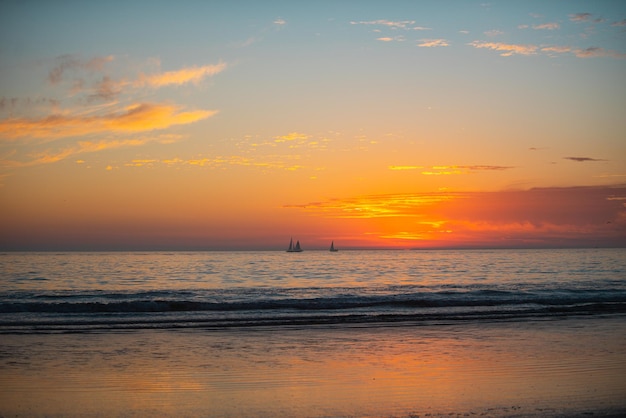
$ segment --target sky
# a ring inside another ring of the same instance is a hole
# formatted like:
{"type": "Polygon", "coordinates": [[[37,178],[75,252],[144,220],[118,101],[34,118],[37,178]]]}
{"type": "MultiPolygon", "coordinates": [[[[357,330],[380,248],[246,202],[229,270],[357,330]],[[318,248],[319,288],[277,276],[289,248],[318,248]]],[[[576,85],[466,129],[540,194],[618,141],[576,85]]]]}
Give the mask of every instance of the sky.
{"type": "Polygon", "coordinates": [[[338,248],[482,248],[626,246],[626,1],[591,1],[184,1],[159,1],[0,1],[0,250],[285,250],[292,236],[306,249],[326,249],[333,240],[338,248]]]}

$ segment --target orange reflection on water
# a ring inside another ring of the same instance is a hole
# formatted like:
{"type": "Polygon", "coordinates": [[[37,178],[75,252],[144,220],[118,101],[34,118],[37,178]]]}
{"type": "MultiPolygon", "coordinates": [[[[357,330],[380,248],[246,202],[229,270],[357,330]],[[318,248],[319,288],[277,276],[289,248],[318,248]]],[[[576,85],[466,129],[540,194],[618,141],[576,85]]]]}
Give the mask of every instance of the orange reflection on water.
{"type": "Polygon", "coordinates": [[[131,414],[158,416],[202,415],[207,416],[404,416],[412,414],[485,413],[494,415],[558,413],[624,406],[623,396],[626,361],[621,351],[626,343],[626,326],[620,318],[611,318],[538,323],[461,324],[453,326],[317,327],[302,329],[261,328],[248,330],[146,331],[131,333],[72,335],[14,335],[2,340],[3,357],[0,379],[0,413],[7,415],[28,413],[73,416],[97,413],[105,415],[131,414]]]}

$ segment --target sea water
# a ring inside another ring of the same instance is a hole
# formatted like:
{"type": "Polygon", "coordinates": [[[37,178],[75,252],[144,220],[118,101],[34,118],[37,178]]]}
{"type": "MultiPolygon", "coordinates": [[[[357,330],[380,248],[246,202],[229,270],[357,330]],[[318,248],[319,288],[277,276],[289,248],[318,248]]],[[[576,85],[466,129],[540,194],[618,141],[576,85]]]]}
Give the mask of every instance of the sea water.
{"type": "Polygon", "coordinates": [[[402,416],[466,411],[495,416],[568,414],[574,411],[599,414],[625,411],[626,375],[626,249],[572,249],[556,250],[308,251],[300,253],[260,252],[4,253],[0,260],[0,415],[79,415],[342,416],[402,416]]]}
{"type": "Polygon", "coordinates": [[[316,251],[297,253],[272,252],[108,253],[11,253],[0,255],[0,333],[86,331],[90,330],[160,328],[204,328],[333,324],[413,322],[447,323],[463,321],[544,319],[575,315],[602,315],[626,312],[626,249],[594,249],[585,250],[346,251],[335,253],[316,251]]]}

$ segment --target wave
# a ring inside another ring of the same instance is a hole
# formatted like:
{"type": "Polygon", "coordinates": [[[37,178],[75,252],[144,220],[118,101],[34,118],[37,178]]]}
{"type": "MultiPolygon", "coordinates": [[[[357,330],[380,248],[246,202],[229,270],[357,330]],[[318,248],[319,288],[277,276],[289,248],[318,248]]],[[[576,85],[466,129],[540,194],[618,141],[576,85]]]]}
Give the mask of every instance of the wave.
{"type": "Polygon", "coordinates": [[[45,296],[46,301],[35,300],[0,303],[0,313],[136,313],[159,312],[210,312],[287,310],[301,311],[346,310],[369,308],[408,308],[485,307],[502,307],[531,304],[551,308],[562,306],[596,304],[626,304],[626,292],[608,290],[596,291],[574,290],[538,293],[483,290],[465,292],[443,291],[432,293],[389,295],[347,295],[307,298],[252,298],[248,295],[247,300],[200,301],[189,298],[159,298],[164,293],[136,295],[116,294],[88,296],[83,295],[72,298],[65,296],[45,296]]]}
{"type": "Polygon", "coordinates": [[[491,289],[422,291],[386,294],[369,294],[346,289],[284,289],[280,292],[264,289],[245,289],[245,290],[153,292],[128,293],[54,294],[23,295],[10,301],[5,297],[0,304],[0,332],[71,332],[106,329],[179,328],[208,328],[298,325],[396,323],[400,322],[443,323],[473,320],[508,320],[547,319],[566,316],[626,314],[626,292],[620,289],[587,290],[577,289],[566,289],[538,291],[518,291],[491,289]],[[294,297],[307,294],[316,294],[316,297],[294,297]]]}

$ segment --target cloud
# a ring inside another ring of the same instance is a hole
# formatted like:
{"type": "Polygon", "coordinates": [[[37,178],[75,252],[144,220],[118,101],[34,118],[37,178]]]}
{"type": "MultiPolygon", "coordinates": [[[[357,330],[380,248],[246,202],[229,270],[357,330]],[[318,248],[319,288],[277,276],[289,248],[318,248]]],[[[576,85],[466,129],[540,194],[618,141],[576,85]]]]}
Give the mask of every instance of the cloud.
{"type": "MultiPolygon", "coordinates": [[[[225,70],[228,66],[225,62],[209,65],[187,67],[172,71],[148,73],[140,72],[138,78],[134,80],[127,78],[114,78],[105,71],[105,64],[115,60],[114,56],[95,57],[86,61],[77,56],[71,55],[64,55],[56,58],[54,66],[48,73],[48,82],[54,86],[59,85],[64,81],[71,81],[69,89],[70,96],[75,96],[81,93],[87,94],[87,100],[92,101],[96,99],[113,100],[123,93],[133,94],[133,88],[149,87],[157,89],[162,87],[176,85],[197,84],[206,78],[217,74],[225,70]],[[65,76],[71,72],[70,77],[65,76]]],[[[161,67],[158,59],[152,66],[161,67]]]]}
{"type": "MultiPolygon", "coordinates": [[[[55,59],[46,77],[40,80],[53,85],[52,94],[61,94],[62,98],[0,98],[0,111],[6,112],[0,120],[0,136],[5,146],[14,148],[0,157],[0,165],[6,169],[58,162],[75,155],[121,147],[140,146],[150,142],[171,143],[181,139],[173,134],[150,135],[147,139],[145,133],[164,130],[174,126],[190,124],[209,118],[216,114],[218,110],[190,109],[174,103],[156,103],[145,99],[147,89],[157,89],[167,86],[195,84],[226,69],[226,63],[220,62],[214,65],[194,66],[167,72],[140,73],[139,78],[124,77],[123,73],[133,67],[122,68],[124,63],[111,56],[95,57],[87,60],[75,55],[63,55],[55,59]],[[45,143],[62,140],[63,148],[46,149],[45,143]],[[115,69],[116,79],[109,74],[115,69]],[[104,100],[104,103],[93,104],[97,100],[104,100]]],[[[143,66],[160,67],[160,61],[151,60],[143,66]]]]}
{"type": "Polygon", "coordinates": [[[367,25],[382,26],[387,27],[392,29],[415,30],[421,31],[424,30],[430,30],[430,28],[419,26],[413,26],[416,22],[412,20],[394,21],[383,19],[367,21],[351,21],[350,24],[355,25],[367,25]]]}
{"type": "Polygon", "coordinates": [[[419,166],[397,166],[393,165],[388,167],[391,170],[401,171],[404,170],[415,170],[422,169],[425,167],[419,166]]]}
{"type": "Polygon", "coordinates": [[[453,166],[433,166],[430,171],[425,171],[421,173],[424,175],[457,175],[468,174],[472,172],[479,171],[502,171],[514,168],[515,167],[507,166],[483,165],[455,165],[453,166]]]}
{"type": "Polygon", "coordinates": [[[565,159],[577,162],[593,162],[606,161],[608,160],[602,159],[598,159],[587,157],[562,157],[565,159]]]}
{"type": "Polygon", "coordinates": [[[297,160],[297,157],[287,158],[279,156],[272,156],[266,155],[263,159],[255,158],[239,155],[218,155],[218,156],[183,159],[178,158],[158,160],[159,159],[151,159],[141,160],[135,159],[123,165],[130,167],[154,167],[159,164],[169,167],[182,166],[196,167],[214,169],[221,169],[230,166],[236,166],[257,168],[265,170],[270,169],[293,171],[299,170],[305,168],[304,166],[294,163],[293,160],[297,160]]]}
{"type": "Polygon", "coordinates": [[[567,53],[572,52],[572,48],[568,46],[550,46],[546,47],[542,47],[541,50],[543,52],[567,53]]]}
{"type": "Polygon", "coordinates": [[[603,57],[607,57],[621,59],[626,59],[626,53],[622,53],[615,51],[611,50],[607,50],[600,47],[590,47],[585,49],[578,49],[574,51],[576,56],[582,58],[603,57]]]}
{"type": "Polygon", "coordinates": [[[586,13],[582,13],[570,14],[569,16],[570,20],[574,22],[585,22],[590,20],[593,14],[589,13],[585,12],[586,13]]]}
{"type": "Polygon", "coordinates": [[[576,57],[583,58],[606,57],[621,59],[626,59],[626,54],[612,50],[608,50],[598,47],[590,47],[585,49],[575,48],[568,46],[545,46],[541,47],[534,45],[528,45],[510,44],[489,42],[473,41],[467,45],[477,48],[482,48],[500,51],[504,51],[500,56],[510,56],[515,54],[524,55],[533,55],[539,52],[550,54],[556,53],[560,54],[565,53],[573,53],[576,57]]]}
{"type": "Polygon", "coordinates": [[[227,66],[223,61],[215,65],[208,65],[200,67],[189,67],[178,70],[148,75],[140,74],[139,79],[135,84],[139,86],[148,86],[157,88],[172,85],[181,85],[189,83],[197,84],[205,78],[211,76],[215,75],[225,70],[227,66]]]}
{"type": "Polygon", "coordinates": [[[611,26],[616,27],[622,27],[626,26],[626,19],[622,19],[621,21],[617,21],[612,23],[611,26]]]}
{"type": "Polygon", "coordinates": [[[485,31],[484,33],[486,36],[493,37],[503,35],[504,33],[503,31],[497,30],[494,29],[494,30],[485,31]]]}
{"type": "Polygon", "coordinates": [[[122,84],[113,80],[107,76],[103,76],[100,82],[96,83],[95,92],[90,96],[93,98],[97,98],[107,100],[112,100],[118,96],[122,93],[122,84]]]}
{"type": "Polygon", "coordinates": [[[469,166],[458,166],[459,168],[463,168],[474,171],[502,171],[515,168],[515,167],[511,166],[507,166],[485,165],[471,165],[469,166]]]}
{"type": "Polygon", "coordinates": [[[499,51],[504,51],[499,55],[504,56],[511,56],[515,54],[524,55],[532,55],[536,53],[538,49],[538,47],[534,45],[524,45],[514,44],[498,43],[488,42],[474,41],[467,44],[476,48],[484,48],[499,51]]]}
{"type": "Polygon", "coordinates": [[[416,46],[421,47],[442,47],[449,46],[449,43],[444,39],[422,39],[418,45],[416,46]]]}
{"type": "Polygon", "coordinates": [[[361,219],[403,217],[415,216],[417,207],[418,208],[453,199],[453,195],[436,193],[428,194],[408,194],[378,195],[369,195],[352,198],[338,199],[332,199],[321,202],[313,202],[305,204],[295,205],[284,205],[285,208],[297,208],[325,217],[347,219],[361,219]]]}
{"type": "Polygon", "coordinates": [[[284,142],[298,140],[306,140],[310,138],[310,136],[306,134],[297,132],[288,133],[290,134],[275,137],[275,142],[284,142]]]}
{"type": "Polygon", "coordinates": [[[147,103],[141,103],[126,107],[122,112],[112,113],[96,116],[77,116],[56,114],[41,118],[11,118],[0,121],[0,136],[11,139],[24,138],[46,139],[46,140],[102,133],[130,133],[164,129],[174,125],[189,124],[213,116],[218,111],[209,110],[181,111],[177,106],[147,103]]]}
{"type": "Polygon", "coordinates": [[[425,246],[544,246],[626,245],[626,211],[623,200],[626,195],[626,185],[611,186],[573,187],[487,192],[456,192],[388,194],[329,199],[325,201],[290,205],[284,207],[303,211],[313,216],[341,219],[364,228],[373,228],[363,234],[377,237],[392,245],[400,245],[407,240],[418,240],[425,246]]]}
{"type": "Polygon", "coordinates": [[[273,22],[276,26],[277,25],[281,26],[286,24],[287,23],[284,19],[280,18],[278,18],[273,21],[273,22]]]}
{"type": "Polygon", "coordinates": [[[88,70],[92,72],[101,71],[106,63],[114,60],[114,56],[95,57],[87,61],[82,60],[79,56],[68,54],[57,57],[55,66],[48,72],[48,81],[53,85],[59,84],[63,80],[63,76],[66,71],[76,69],[88,70]]]}
{"type": "MultiPolygon", "coordinates": [[[[431,166],[425,171],[420,172],[423,175],[437,176],[446,175],[458,175],[469,174],[473,172],[484,171],[502,171],[515,168],[511,166],[485,165],[453,165],[451,166],[431,166]]],[[[400,166],[392,165],[387,168],[395,171],[424,169],[426,167],[418,166],[400,166]]]]}
{"type": "Polygon", "coordinates": [[[52,109],[58,109],[61,104],[61,100],[46,97],[28,98],[20,98],[14,97],[8,98],[2,97],[0,100],[0,111],[8,110],[9,112],[13,112],[25,109],[39,108],[52,109]]]}
{"type": "MultiPolygon", "coordinates": [[[[83,154],[98,152],[106,150],[122,148],[142,146],[148,143],[154,142],[163,143],[170,143],[172,139],[168,136],[158,136],[156,137],[149,137],[119,140],[119,139],[110,140],[88,141],[78,141],[75,145],[56,151],[50,150],[34,154],[31,159],[24,161],[19,161],[5,160],[1,161],[1,165],[6,168],[21,168],[54,163],[83,154]]],[[[77,160],[76,163],[83,164],[84,160],[77,160]]]]}
{"type": "Polygon", "coordinates": [[[532,25],[533,29],[538,30],[555,30],[560,28],[560,26],[558,23],[554,22],[552,23],[547,23],[536,25],[532,25]]]}
{"type": "Polygon", "coordinates": [[[394,41],[399,42],[403,42],[407,39],[404,36],[400,35],[399,36],[389,37],[381,37],[376,39],[383,42],[390,42],[394,41]]]}

